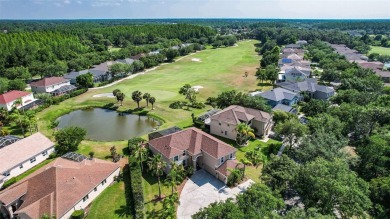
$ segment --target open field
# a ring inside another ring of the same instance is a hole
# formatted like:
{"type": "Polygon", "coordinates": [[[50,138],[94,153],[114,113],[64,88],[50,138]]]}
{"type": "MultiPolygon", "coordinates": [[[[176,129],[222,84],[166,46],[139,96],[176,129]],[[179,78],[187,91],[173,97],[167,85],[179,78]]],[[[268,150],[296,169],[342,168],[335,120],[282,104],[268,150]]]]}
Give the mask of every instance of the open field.
{"type": "MultiPolygon", "coordinates": [[[[127,95],[122,106],[118,106],[118,110],[122,111],[131,110],[136,108],[136,103],[131,100],[131,93],[137,89],[144,93],[147,92],[156,98],[155,109],[145,108],[151,114],[161,118],[165,121],[162,128],[169,127],[175,125],[182,127],[192,126],[191,113],[198,115],[208,109],[175,110],[169,108],[169,104],[175,101],[185,99],[178,92],[179,88],[187,83],[204,87],[199,90],[198,101],[204,101],[210,96],[216,96],[223,91],[234,89],[245,92],[252,91],[258,88],[255,75],[256,67],[258,67],[260,58],[254,50],[254,44],[258,42],[256,40],[238,42],[238,46],[218,49],[209,49],[183,58],[175,63],[163,65],[152,71],[129,80],[125,80],[113,86],[107,88],[92,90],[77,97],[66,100],[58,105],[54,105],[38,114],[37,116],[40,131],[49,136],[53,136],[53,130],[48,129],[49,123],[62,115],[77,109],[88,107],[101,107],[111,104],[116,104],[116,101],[111,98],[100,97],[95,99],[91,96],[102,93],[110,93],[115,89],[119,89],[127,95]],[[249,72],[249,77],[244,77],[244,71],[249,72]],[[200,62],[195,62],[191,60],[195,58],[200,60],[200,62]]],[[[94,151],[96,157],[105,159],[109,154],[109,146],[116,145],[119,152],[126,146],[125,141],[109,143],[105,142],[83,141],[80,147],[79,152],[86,154],[90,151],[94,151]]],[[[140,106],[145,107],[146,103],[142,101],[140,106]]]]}
{"type": "Polygon", "coordinates": [[[383,47],[377,46],[371,46],[371,51],[370,49],[369,54],[376,53],[383,55],[390,55],[390,48],[383,47]]]}

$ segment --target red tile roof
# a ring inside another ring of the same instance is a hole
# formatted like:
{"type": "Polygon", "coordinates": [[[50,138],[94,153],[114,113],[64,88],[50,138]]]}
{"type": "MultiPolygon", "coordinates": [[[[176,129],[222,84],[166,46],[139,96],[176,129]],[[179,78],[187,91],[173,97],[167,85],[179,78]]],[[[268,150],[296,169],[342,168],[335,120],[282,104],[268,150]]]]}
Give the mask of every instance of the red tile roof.
{"type": "Polygon", "coordinates": [[[26,214],[31,218],[40,218],[43,214],[54,215],[59,219],[72,208],[77,203],[104,180],[118,169],[120,165],[110,162],[96,159],[90,160],[85,160],[81,162],[76,162],[62,158],[57,158],[55,161],[43,167],[33,174],[6,189],[0,193],[0,201],[8,205],[19,198],[24,195],[24,203],[17,209],[16,214],[26,214]]]}
{"type": "Polygon", "coordinates": [[[36,87],[45,87],[49,86],[66,82],[70,81],[69,80],[62,77],[51,77],[47,78],[44,78],[38,81],[33,82],[29,85],[36,87]]]}
{"type": "Polygon", "coordinates": [[[217,168],[216,171],[227,177],[229,176],[231,171],[229,170],[237,168],[242,168],[243,166],[244,165],[240,163],[236,160],[227,160],[227,161],[217,168]]]}
{"type": "Polygon", "coordinates": [[[177,155],[181,154],[186,150],[191,155],[195,155],[204,152],[217,159],[223,156],[226,156],[236,151],[235,148],[212,136],[196,128],[189,128],[184,130],[168,135],[158,138],[149,141],[149,146],[154,148],[164,156],[170,159],[177,155]]]}
{"type": "Polygon", "coordinates": [[[21,98],[30,94],[32,93],[30,93],[22,91],[14,90],[0,95],[0,104],[5,104],[13,101],[19,98],[21,98]]]}

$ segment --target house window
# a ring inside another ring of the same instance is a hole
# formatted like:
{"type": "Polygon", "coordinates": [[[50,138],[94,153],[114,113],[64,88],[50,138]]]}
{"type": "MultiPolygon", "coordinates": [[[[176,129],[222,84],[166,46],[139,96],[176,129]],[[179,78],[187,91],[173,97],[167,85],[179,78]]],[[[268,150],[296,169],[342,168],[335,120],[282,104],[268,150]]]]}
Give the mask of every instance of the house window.
{"type": "Polygon", "coordinates": [[[21,170],[23,168],[23,164],[21,164],[20,167],[21,170]]]}
{"type": "Polygon", "coordinates": [[[174,159],[175,163],[176,162],[179,160],[179,156],[175,156],[174,159]]]}
{"type": "Polygon", "coordinates": [[[36,160],[36,158],[34,157],[30,159],[30,163],[34,163],[36,160]]]}
{"type": "Polygon", "coordinates": [[[227,131],[225,131],[225,135],[227,135],[227,131]]]}
{"type": "Polygon", "coordinates": [[[181,155],[185,156],[186,155],[186,151],[183,151],[183,154],[181,155]]]}
{"type": "Polygon", "coordinates": [[[221,134],[223,134],[223,131],[221,129],[221,134]]]}
{"type": "Polygon", "coordinates": [[[87,194],[84,198],[83,196],[83,201],[84,203],[87,199],[88,201],[89,196],[87,194]]]}
{"type": "Polygon", "coordinates": [[[218,124],[221,126],[221,123],[218,124]]]}
{"type": "Polygon", "coordinates": [[[233,159],[233,154],[232,152],[229,156],[230,159],[233,159]]]}
{"type": "Polygon", "coordinates": [[[5,172],[4,171],[3,176],[10,176],[10,172],[5,172]]]}
{"type": "Polygon", "coordinates": [[[106,183],[106,179],[104,180],[103,180],[101,184],[104,185],[106,183]]]}
{"type": "Polygon", "coordinates": [[[45,151],[41,153],[43,154],[41,155],[45,156],[49,153],[46,151],[45,151]]]}
{"type": "Polygon", "coordinates": [[[97,191],[97,187],[95,187],[94,189],[95,193],[97,191]]]}
{"type": "Polygon", "coordinates": [[[224,161],[224,157],[221,157],[220,161],[221,165],[224,161]]]}

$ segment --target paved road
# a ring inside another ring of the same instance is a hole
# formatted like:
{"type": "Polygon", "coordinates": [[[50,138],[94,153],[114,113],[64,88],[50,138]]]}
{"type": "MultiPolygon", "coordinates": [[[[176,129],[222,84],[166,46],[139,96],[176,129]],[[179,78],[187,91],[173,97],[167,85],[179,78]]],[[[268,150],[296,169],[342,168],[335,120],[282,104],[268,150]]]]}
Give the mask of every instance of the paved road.
{"type": "Polygon", "coordinates": [[[252,180],[248,180],[234,188],[230,188],[210,174],[203,170],[199,170],[188,180],[183,189],[180,196],[180,205],[178,206],[177,217],[179,219],[190,219],[192,215],[199,211],[200,208],[205,207],[212,203],[217,201],[221,201],[225,200],[229,198],[234,198],[237,194],[241,193],[247,189],[253,182],[252,180]]]}

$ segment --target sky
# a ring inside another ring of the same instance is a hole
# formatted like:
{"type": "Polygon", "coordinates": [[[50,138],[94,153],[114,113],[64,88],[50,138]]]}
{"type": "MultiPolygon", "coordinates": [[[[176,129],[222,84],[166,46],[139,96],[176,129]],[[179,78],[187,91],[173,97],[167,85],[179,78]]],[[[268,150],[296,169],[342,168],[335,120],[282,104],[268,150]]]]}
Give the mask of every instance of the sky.
{"type": "Polygon", "coordinates": [[[390,0],[0,0],[0,19],[130,19],[153,18],[251,18],[310,19],[390,19],[390,0]]]}

